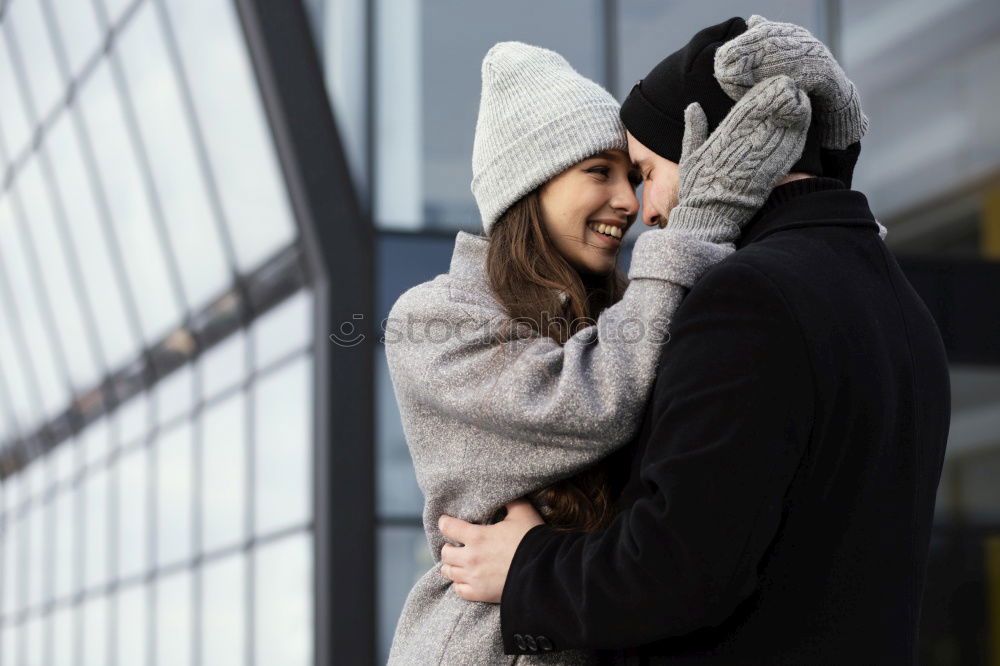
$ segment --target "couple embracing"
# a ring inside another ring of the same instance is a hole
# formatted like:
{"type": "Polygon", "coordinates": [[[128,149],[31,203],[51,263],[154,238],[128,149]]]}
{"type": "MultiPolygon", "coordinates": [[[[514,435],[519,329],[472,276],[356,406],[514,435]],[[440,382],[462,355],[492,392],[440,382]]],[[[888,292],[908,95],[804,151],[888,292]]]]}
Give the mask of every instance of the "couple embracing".
{"type": "Polygon", "coordinates": [[[472,188],[482,217],[483,235],[459,232],[448,272],[401,295],[389,315],[412,332],[385,344],[389,368],[419,485],[425,496],[424,527],[436,564],[411,589],[396,630],[389,664],[912,664],[935,497],[949,424],[949,374],[940,334],[887,247],[864,195],[849,188],[867,122],[854,86],[823,44],[802,28],[753,16],[705,28],[637,83],[622,105],[552,51],[514,42],[498,43],[483,58],[481,99],[472,160],[472,188]],[[636,240],[626,280],[616,267],[618,249],[641,208],[635,190],[641,181],[644,231],[636,240]]]}

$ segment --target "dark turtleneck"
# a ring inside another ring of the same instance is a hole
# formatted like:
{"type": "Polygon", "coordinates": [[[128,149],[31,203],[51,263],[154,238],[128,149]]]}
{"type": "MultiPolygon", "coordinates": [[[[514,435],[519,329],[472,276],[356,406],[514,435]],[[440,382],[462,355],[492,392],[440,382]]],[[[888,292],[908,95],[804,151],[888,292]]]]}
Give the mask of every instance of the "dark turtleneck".
{"type": "Polygon", "coordinates": [[[838,179],[827,177],[811,177],[792,181],[775,187],[766,201],[753,217],[744,225],[742,236],[736,244],[739,249],[761,232],[761,221],[770,217],[772,213],[793,201],[803,196],[820,192],[838,190],[847,190],[843,182],[838,179]]]}
{"type": "Polygon", "coordinates": [[[847,189],[841,180],[827,177],[810,177],[789,182],[775,187],[763,205],[751,220],[747,224],[747,228],[758,219],[777,207],[800,196],[821,191],[847,189]]]}

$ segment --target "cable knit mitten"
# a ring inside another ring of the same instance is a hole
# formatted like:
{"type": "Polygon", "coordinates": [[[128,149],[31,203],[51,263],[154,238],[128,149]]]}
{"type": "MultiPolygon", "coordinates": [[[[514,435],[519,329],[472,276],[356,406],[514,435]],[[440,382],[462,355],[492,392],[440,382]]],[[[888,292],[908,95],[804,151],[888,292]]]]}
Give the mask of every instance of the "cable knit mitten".
{"type": "Polygon", "coordinates": [[[759,83],[740,99],[710,136],[704,111],[698,103],[692,103],[685,109],[685,125],[680,162],[679,204],[669,214],[668,228],[713,243],[734,243],[739,237],[744,226],[763,204],[778,181],[785,177],[793,164],[801,157],[810,121],[811,109],[808,96],[787,76],[775,76],[759,83]]]}
{"type": "Polygon", "coordinates": [[[843,149],[859,141],[867,131],[868,121],[862,110],[858,92],[826,46],[803,27],[794,24],[769,21],[758,15],[753,15],[747,22],[748,30],[720,46],[715,54],[715,75],[723,90],[736,101],[758,82],[776,75],[790,76],[800,88],[814,97],[816,118],[821,130],[820,143],[823,148],[843,149]]]}

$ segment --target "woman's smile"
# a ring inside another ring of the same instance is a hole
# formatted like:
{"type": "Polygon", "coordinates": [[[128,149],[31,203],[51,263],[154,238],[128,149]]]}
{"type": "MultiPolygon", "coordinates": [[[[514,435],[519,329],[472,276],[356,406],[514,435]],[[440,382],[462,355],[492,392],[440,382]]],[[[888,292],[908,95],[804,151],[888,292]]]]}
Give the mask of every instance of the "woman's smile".
{"type": "Polygon", "coordinates": [[[628,225],[616,220],[611,220],[603,221],[600,220],[588,222],[587,229],[592,235],[596,236],[599,247],[616,250],[621,246],[623,237],[628,225]]]}

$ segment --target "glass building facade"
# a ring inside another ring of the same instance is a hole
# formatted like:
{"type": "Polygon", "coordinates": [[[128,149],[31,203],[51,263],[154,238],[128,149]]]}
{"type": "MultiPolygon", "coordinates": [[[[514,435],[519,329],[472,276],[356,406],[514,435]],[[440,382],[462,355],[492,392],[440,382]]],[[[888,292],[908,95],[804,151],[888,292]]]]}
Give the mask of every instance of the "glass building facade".
{"type": "Polygon", "coordinates": [[[432,562],[421,527],[422,506],[379,338],[379,324],[402,291],[447,269],[456,230],[481,228],[469,185],[482,56],[498,40],[516,39],[554,49],[621,99],[652,66],[705,25],[755,13],[804,25],[830,44],[859,89],[871,123],[855,181],[889,231],[888,242],[941,326],[952,363],[953,425],[939,498],[923,623],[922,664],[1000,663],[1000,254],[1000,7],[994,0],[777,0],[671,3],[654,0],[559,0],[482,3],[441,0],[0,0],[0,664],[65,665],[196,664],[202,666],[384,663],[405,595],[432,562]]]}
{"type": "Polygon", "coordinates": [[[3,3],[0,16],[0,318],[0,467],[2,471],[2,591],[0,649],[3,664],[313,664],[313,426],[312,292],[305,274],[298,231],[236,7],[226,2],[16,0],[3,3]]]}

